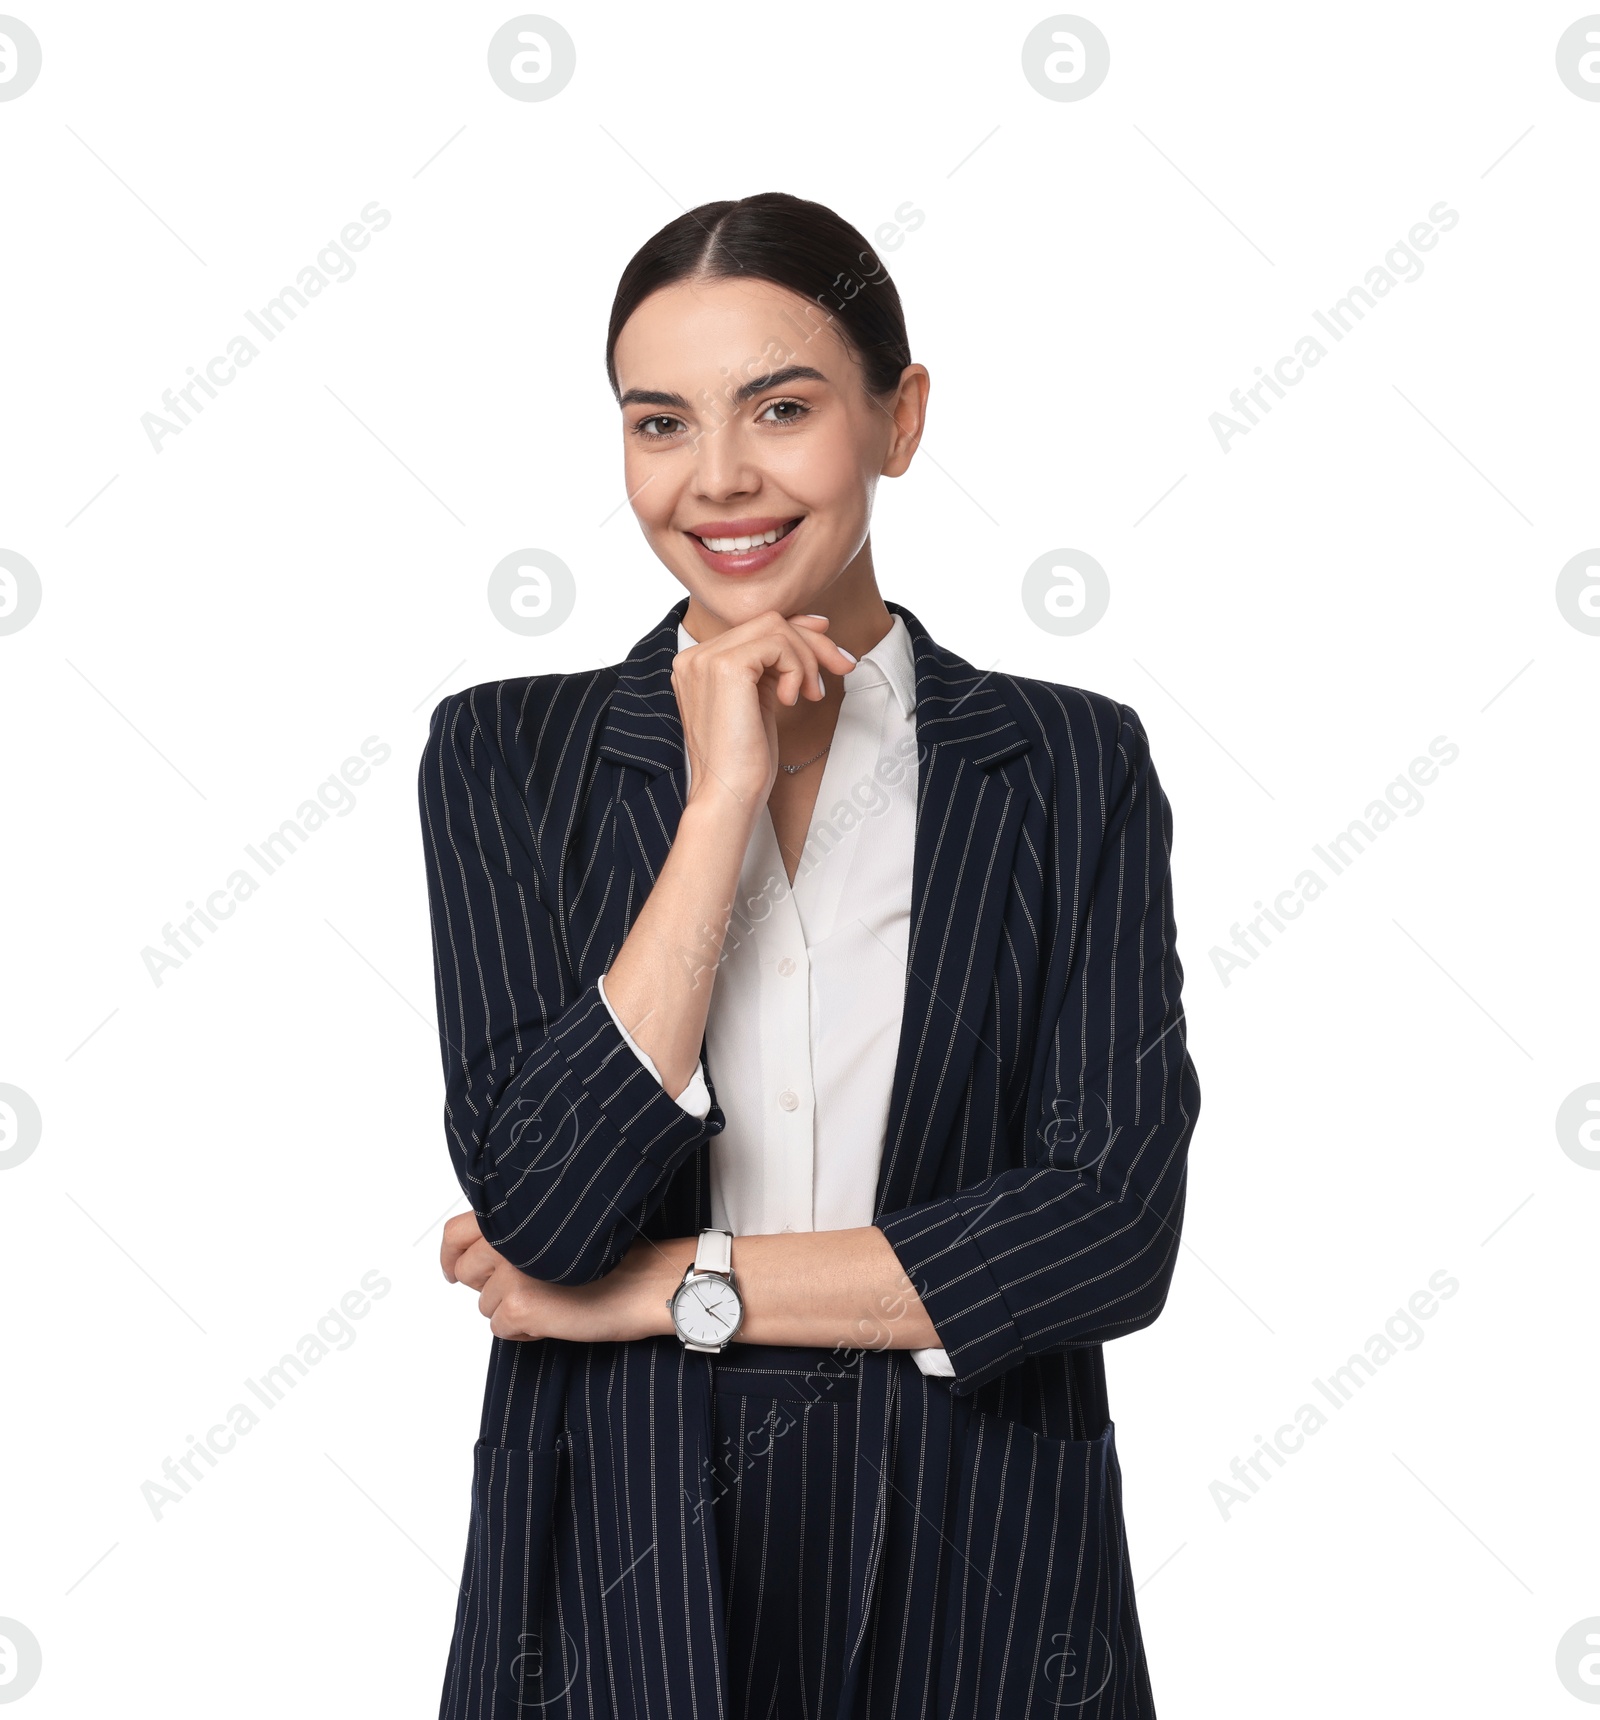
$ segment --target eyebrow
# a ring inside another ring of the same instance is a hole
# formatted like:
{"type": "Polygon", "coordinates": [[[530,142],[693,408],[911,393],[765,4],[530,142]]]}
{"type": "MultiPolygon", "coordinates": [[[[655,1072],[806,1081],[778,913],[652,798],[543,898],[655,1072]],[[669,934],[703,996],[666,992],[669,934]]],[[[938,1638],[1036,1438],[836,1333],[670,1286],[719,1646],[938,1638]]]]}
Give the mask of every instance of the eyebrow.
{"type": "MultiPolygon", "coordinates": [[[[745,382],[732,396],[733,404],[742,404],[761,392],[797,381],[808,380],[826,383],[829,379],[817,369],[804,365],[790,365],[745,382]]],[[[692,410],[689,401],[676,392],[650,390],[634,388],[627,391],[620,397],[619,406],[625,408],[635,403],[672,408],[686,412],[692,410]]]]}

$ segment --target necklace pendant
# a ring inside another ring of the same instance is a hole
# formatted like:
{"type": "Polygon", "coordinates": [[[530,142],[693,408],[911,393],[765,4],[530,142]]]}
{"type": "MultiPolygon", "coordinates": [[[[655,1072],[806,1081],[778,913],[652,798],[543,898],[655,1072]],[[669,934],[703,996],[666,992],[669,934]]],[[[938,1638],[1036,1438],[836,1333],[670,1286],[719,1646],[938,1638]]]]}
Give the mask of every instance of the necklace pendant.
{"type": "Polygon", "coordinates": [[[811,758],[796,764],[785,764],[780,761],[780,768],[791,776],[818,760],[831,748],[831,742],[811,758]]]}

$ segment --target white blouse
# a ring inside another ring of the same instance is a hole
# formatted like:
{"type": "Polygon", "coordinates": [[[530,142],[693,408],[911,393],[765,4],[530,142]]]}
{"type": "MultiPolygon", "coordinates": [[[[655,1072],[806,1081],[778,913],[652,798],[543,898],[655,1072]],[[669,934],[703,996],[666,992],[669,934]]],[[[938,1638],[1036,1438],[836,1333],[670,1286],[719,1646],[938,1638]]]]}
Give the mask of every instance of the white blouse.
{"type": "MultiPolygon", "coordinates": [[[[791,887],[767,809],[753,827],[709,1008],[705,1053],[727,1125],[711,1142],[712,1223],[737,1235],[856,1228],[872,1224],[902,1016],[909,939],[917,777],[914,651],[903,617],[895,615],[890,630],[843,679],[844,694],[808,834],[791,887]]],[[[676,1102],[696,1117],[708,1114],[710,1095],[699,1066],[676,1102]]],[[[929,1348],[909,1352],[923,1373],[954,1375],[945,1349],[929,1348]]],[[[612,1010],[620,1032],[657,1080],[660,1072],[612,1010]]],[[[679,650],[698,642],[679,624],[679,650]]]]}

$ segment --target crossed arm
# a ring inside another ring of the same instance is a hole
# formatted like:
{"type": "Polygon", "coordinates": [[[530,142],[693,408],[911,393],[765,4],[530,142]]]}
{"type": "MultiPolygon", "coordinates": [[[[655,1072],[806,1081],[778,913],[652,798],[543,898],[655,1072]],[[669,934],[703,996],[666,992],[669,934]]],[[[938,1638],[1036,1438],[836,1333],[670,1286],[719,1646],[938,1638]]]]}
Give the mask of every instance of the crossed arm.
{"type": "MultiPolygon", "coordinates": [[[[834,1231],[737,1236],[732,1243],[732,1262],[745,1310],[737,1341],[766,1344],[864,1348],[929,1348],[940,1341],[884,1233],[873,1225],[834,1231]]],[[[674,1331],[666,1302],[695,1256],[697,1238],[637,1239],[621,1262],[602,1278],[586,1284],[548,1283],[523,1274],[483,1239],[475,1214],[464,1212],[446,1223],[440,1262],[446,1278],[480,1290],[479,1306],[496,1336],[507,1339],[558,1338],[581,1342],[621,1342],[674,1331]]]]}

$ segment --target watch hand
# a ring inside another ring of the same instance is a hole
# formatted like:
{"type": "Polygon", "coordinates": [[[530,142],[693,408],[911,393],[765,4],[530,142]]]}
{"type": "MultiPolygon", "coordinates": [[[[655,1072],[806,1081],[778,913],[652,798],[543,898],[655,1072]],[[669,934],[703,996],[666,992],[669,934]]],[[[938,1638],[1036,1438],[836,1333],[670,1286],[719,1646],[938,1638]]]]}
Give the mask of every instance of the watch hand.
{"type": "Polygon", "coordinates": [[[709,1315],[726,1323],[727,1315],[706,1302],[701,1292],[702,1288],[710,1287],[698,1285],[693,1286],[696,1297],[705,1312],[709,1315]]]}

